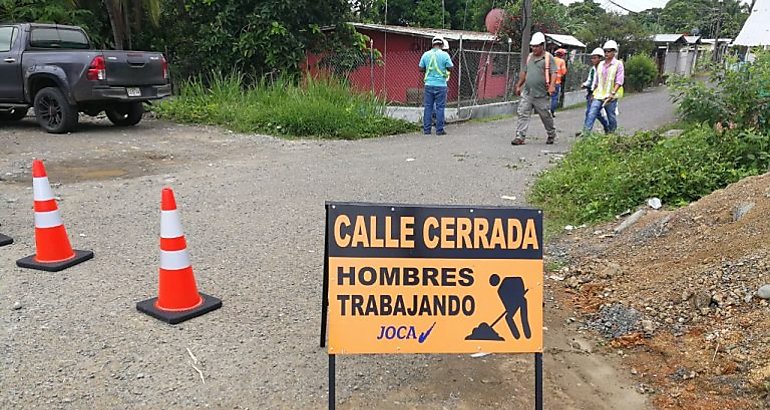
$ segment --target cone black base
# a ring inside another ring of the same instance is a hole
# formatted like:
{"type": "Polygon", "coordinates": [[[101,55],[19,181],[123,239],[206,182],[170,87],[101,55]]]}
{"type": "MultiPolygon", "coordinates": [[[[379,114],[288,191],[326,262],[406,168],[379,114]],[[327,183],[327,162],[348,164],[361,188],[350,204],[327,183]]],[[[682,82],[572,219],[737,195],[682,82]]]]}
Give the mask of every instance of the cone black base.
{"type": "Polygon", "coordinates": [[[16,264],[20,267],[51,272],[57,272],[68,268],[93,258],[95,254],[91,251],[85,250],[74,250],[75,254],[75,257],[66,261],[54,263],[43,263],[35,261],[35,255],[33,255],[17,260],[16,264]]]}
{"type": "Polygon", "coordinates": [[[13,243],[13,239],[5,235],[1,234],[0,235],[0,246],[4,246],[9,245],[13,243]]]}
{"type": "Polygon", "coordinates": [[[169,311],[157,308],[155,304],[157,297],[138,302],[136,306],[138,311],[142,312],[167,323],[172,324],[177,324],[215,310],[222,307],[222,301],[215,297],[200,292],[200,294],[203,299],[203,304],[195,308],[183,311],[169,311]]]}

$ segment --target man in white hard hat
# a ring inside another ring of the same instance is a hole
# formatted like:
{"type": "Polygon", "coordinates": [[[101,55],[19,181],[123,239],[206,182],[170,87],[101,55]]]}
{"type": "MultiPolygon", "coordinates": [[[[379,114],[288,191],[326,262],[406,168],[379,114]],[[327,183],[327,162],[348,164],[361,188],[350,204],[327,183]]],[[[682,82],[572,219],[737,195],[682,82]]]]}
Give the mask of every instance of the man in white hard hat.
{"type": "Polygon", "coordinates": [[[442,50],[446,42],[441,36],[435,36],[432,40],[432,49],[424,53],[421,58],[419,64],[420,71],[425,73],[424,78],[424,101],[423,130],[425,135],[430,135],[432,130],[432,121],[434,110],[436,118],[436,135],[446,135],[444,128],[445,122],[445,108],[448,88],[447,83],[450,77],[449,69],[454,66],[448,53],[442,50]]]}
{"type": "MultiPolygon", "coordinates": [[[[587,120],[593,98],[593,93],[596,82],[596,68],[605,56],[603,48],[595,48],[590,55],[591,67],[586,80],[581,86],[587,91],[586,98],[586,110],[585,117],[587,120]]],[[[600,113],[596,118],[601,124],[605,132],[607,132],[608,124],[606,118],[600,113]]]]}
{"type": "Polygon", "coordinates": [[[515,90],[516,95],[522,95],[517,109],[518,119],[514,139],[511,141],[512,145],[524,145],[532,110],[534,109],[540,117],[546,130],[547,135],[546,144],[554,144],[556,133],[553,117],[550,111],[550,96],[555,93],[555,87],[557,67],[553,56],[545,51],[545,36],[540,31],[532,35],[530,43],[532,51],[527,58],[527,62],[519,77],[515,90]]]}
{"type": "Polygon", "coordinates": [[[605,55],[603,60],[596,68],[596,74],[593,86],[593,99],[584,123],[583,132],[585,134],[591,131],[595,121],[603,109],[606,114],[608,124],[605,132],[612,133],[617,129],[617,122],[616,113],[618,98],[622,97],[624,80],[624,67],[623,62],[615,58],[618,50],[618,44],[613,40],[608,40],[602,48],[605,55]]]}

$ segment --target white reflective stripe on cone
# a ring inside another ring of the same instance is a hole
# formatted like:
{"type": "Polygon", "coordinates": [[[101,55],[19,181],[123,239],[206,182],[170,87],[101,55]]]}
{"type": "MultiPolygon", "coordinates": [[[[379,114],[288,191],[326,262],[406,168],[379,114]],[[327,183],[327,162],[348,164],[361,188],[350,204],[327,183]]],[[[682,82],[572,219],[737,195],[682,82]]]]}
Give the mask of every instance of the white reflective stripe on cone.
{"type": "Polygon", "coordinates": [[[35,212],[34,216],[35,224],[35,228],[50,228],[57,227],[63,224],[59,211],[55,210],[56,211],[42,212],[35,212]]]}
{"type": "Polygon", "coordinates": [[[54,196],[50,186],[49,181],[47,177],[34,177],[33,180],[33,184],[34,200],[39,201],[44,201],[54,199],[54,196]]]}
{"type": "Polygon", "coordinates": [[[180,215],[178,210],[165,211],[161,210],[161,227],[160,238],[175,238],[183,236],[183,230],[180,215]]]}
{"type": "Polygon", "coordinates": [[[160,251],[160,268],[168,270],[178,270],[186,268],[190,266],[189,255],[187,249],[177,251],[160,251]]]}

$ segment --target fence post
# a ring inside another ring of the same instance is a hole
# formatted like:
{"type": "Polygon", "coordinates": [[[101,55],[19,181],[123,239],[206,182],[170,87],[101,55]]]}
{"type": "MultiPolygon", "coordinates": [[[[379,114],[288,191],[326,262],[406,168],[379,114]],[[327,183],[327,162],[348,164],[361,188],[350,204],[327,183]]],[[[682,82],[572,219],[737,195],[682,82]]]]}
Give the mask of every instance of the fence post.
{"type": "MultiPolygon", "coordinates": [[[[462,90],[461,89],[462,70],[463,48],[463,37],[460,33],[459,44],[458,70],[458,95],[457,104],[458,112],[460,107],[461,103],[462,90]]],[[[459,111],[458,114],[459,116],[459,111]]]]}
{"type": "Polygon", "coordinates": [[[375,62],[374,61],[374,56],[373,41],[374,40],[370,39],[370,81],[371,93],[374,94],[374,66],[375,62]]]}
{"type": "Polygon", "coordinates": [[[508,52],[507,56],[506,77],[504,97],[504,101],[506,102],[508,101],[510,84],[510,66],[511,54],[512,40],[509,36],[508,41],[508,52]]]}

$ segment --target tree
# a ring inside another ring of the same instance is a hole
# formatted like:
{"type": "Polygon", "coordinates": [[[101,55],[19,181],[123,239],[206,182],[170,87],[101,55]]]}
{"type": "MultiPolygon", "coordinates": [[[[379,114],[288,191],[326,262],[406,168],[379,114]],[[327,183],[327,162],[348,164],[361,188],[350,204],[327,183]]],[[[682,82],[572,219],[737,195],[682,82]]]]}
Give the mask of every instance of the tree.
{"type": "Polygon", "coordinates": [[[579,31],[578,36],[587,46],[588,51],[598,47],[602,47],[604,42],[608,40],[614,40],[619,43],[618,57],[622,59],[634,54],[647,54],[652,52],[653,48],[653,44],[650,38],[651,33],[645,29],[645,27],[629,15],[622,15],[614,13],[607,13],[604,17],[594,22],[591,26],[579,31]]]}
{"type": "Polygon", "coordinates": [[[706,38],[713,38],[716,34],[716,28],[721,22],[720,37],[734,38],[740,30],[748,15],[747,7],[738,0],[724,0],[722,4],[717,0],[670,0],[659,14],[659,22],[663,29],[670,33],[685,34],[691,34],[697,31],[702,36],[706,38]]]}
{"type": "Polygon", "coordinates": [[[606,15],[606,11],[597,3],[591,0],[583,0],[585,1],[571,3],[567,8],[567,16],[573,23],[572,29],[576,30],[585,29],[599,19],[606,15]]]}
{"type": "Polygon", "coordinates": [[[144,17],[148,17],[151,23],[156,26],[159,22],[161,10],[161,0],[69,0],[72,7],[80,7],[90,10],[96,14],[102,14],[106,13],[114,43],[113,45],[115,49],[133,48],[133,32],[137,32],[141,31],[144,17]]]}
{"type": "Polygon", "coordinates": [[[92,39],[99,42],[100,38],[98,34],[102,28],[102,23],[97,15],[88,10],[72,8],[68,0],[0,0],[0,23],[36,22],[39,23],[52,23],[83,26],[91,35],[92,39]]]}
{"type": "MultiPolygon", "coordinates": [[[[538,31],[546,33],[563,33],[569,30],[568,27],[572,24],[567,14],[567,7],[563,5],[556,0],[532,0],[532,19],[530,27],[533,33],[538,31]]],[[[519,48],[521,45],[522,24],[521,26],[523,1],[519,0],[509,6],[505,7],[506,15],[501,30],[501,37],[510,38],[514,48],[519,48]]]]}
{"type": "Polygon", "coordinates": [[[667,31],[666,27],[660,22],[662,10],[664,9],[660,8],[653,8],[644,10],[632,15],[632,18],[638,22],[650,32],[656,34],[661,34],[667,31]]]}
{"type": "Polygon", "coordinates": [[[169,2],[163,3],[159,33],[155,36],[143,36],[141,40],[154,42],[156,48],[168,49],[177,73],[181,71],[183,76],[215,72],[227,73],[240,70],[254,78],[269,73],[296,73],[300,62],[304,59],[306,50],[330,49],[329,44],[339,42],[354,46],[350,27],[345,23],[350,17],[350,6],[347,0],[296,0],[292,2],[281,0],[186,0],[182,9],[169,2]],[[329,36],[324,35],[323,27],[335,28],[329,36]]]}
{"type": "Polygon", "coordinates": [[[487,12],[492,9],[494,1],[490,0],[387,0],[387,11],[385,0],[352,0],[351,5],[354,12],[354,20],[362,22],[395,25],[421,27],[443,28],[460,30],[464,29],[484,31],[484,18],[487,12]]]}

